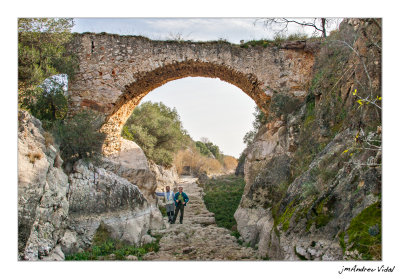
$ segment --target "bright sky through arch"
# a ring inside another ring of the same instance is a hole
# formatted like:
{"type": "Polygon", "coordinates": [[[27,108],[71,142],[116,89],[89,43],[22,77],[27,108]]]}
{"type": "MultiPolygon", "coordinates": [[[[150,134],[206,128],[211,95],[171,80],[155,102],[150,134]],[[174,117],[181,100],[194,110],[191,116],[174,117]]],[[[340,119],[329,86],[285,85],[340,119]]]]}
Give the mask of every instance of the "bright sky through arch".
{"type": "Polygon", "coordinates": [[[214,78],[187,77],[170,82],[152,91],[142,99],[141,103],[146,101],[157,102],[162,102],[168,106],[176,108],[181,118],[184,127],[189,133],[194,140],[200,140],[201,137],[207,137],[215,144],[219,146],[223,153],[238,158],[245,147],[243,140],[243,136],[252,128],[253,114],[256,105],[254,101],[240,89],[233,85],[214,78]]]}

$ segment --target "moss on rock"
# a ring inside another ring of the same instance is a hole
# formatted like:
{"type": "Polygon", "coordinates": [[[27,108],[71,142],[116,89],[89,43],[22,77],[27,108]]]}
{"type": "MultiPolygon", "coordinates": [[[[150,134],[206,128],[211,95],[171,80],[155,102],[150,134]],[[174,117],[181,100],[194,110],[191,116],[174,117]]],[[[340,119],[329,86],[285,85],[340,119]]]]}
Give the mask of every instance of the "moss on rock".
{"type": "Polygon", "coordinates": [[[363,211],[351,220],[350,225],[346,232],[349,238],[347,244],[348,250],[352,251],[356,250],[360,253],[363,260],[376,260],[381,258],[381,202],[376,202],[363,210],[363,211]]]}
{"type": "Polygon", "coordinates": [[[278,221],[278,225],[281,224],[282,224],[282,228],[285,233],[288,229],[290,224],[290,221],[295,211],[294,201],[292,201],[286,208],[285,212],[279,217],[278,221]]]}

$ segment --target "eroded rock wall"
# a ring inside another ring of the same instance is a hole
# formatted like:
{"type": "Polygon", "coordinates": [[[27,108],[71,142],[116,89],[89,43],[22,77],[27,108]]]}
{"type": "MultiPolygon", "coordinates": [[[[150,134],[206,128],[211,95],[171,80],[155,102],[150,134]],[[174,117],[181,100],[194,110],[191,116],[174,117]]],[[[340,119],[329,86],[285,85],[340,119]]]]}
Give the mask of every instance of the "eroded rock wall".
{"type": "Polygon", "coordinates": [[[18,132],[18,245],[19,259],[24,260],[40,260],[48,259],[61,260],[64,256],[60,251],[59,246],[60,240],[64,233],[69,206],[66,196],[68,184],[68,178],[61,168],[62,162],[57,148],[44,137],[44,130],[42,129],[41,122],[25,111],[19,111],[18,116],[19,123],[18,132]]]}
{"type": "Polygon", "coordinates": [[[381,259],[380,224],[381,188],[381,124],[379,107],[366,102],[360,104],[358,94],[363,98],[373,95],[374,100],[379,100],[381,83],[380,68],[380,21],[375,19],[351,19],[343,22],[337,36],[327,42],[328,46],[322,49],[321,57],[317,57],[317,63],[309,94],[300,108],[290,113],[277,118],[270,119],[268,123],[260,128],[253,144],[248,148],[244,168],[246,185],[242,199],[235,216],[239,230],[244,240],[257,248],[260,256],[276,260],[314,260],[381,259]],[[347,47],[344,41],[352,44],[353,49],[347,47]],[[364,224],[356,228],[357,221],[364,224]],[[358,93],[353,94],[358,87],[358,93]]]}
{"type": "Polygon", "coordinates": [[[50,134],[43,130],[40,121],[25,111],[19,111],[18,147],[18,251],[20,260],[63,260],[66,254],[76,253],[89,247],[92,243],[94,234],[102,223],[110,230],[111,237],[136,245],[140,245],[146,242],[150,238],[147,232],[152,229],[161,229],[164,225],[160,211],[152,194],[157,187],[157,174],[153,173],[143,152],[135,143],[128,141],[124,142],[121,155],[103,159],[103,163],[99,166],[81,161],[76,162],[68,175],[64,173],[62,166],[63,162],[50,134]]]}
{"type": "Polygon", "coordinates": [[[79,161],[73,166],[73,171],[69,176],[70,185],[68,193],[68,198],[70,205],[70,210],[68,226],[68,235],[62,248],[68,253],[76,252],[81,248],[86,248],[90,246],[94,235],[102,222],[110,229],[111,237],[131,244],[140,245],[143,237],[146,235],[149,229],[159,229],[163,227],[162,217],[160,211],[154,205],[149,203],[138,187],[127,180],[106,169],[79,161]]]}

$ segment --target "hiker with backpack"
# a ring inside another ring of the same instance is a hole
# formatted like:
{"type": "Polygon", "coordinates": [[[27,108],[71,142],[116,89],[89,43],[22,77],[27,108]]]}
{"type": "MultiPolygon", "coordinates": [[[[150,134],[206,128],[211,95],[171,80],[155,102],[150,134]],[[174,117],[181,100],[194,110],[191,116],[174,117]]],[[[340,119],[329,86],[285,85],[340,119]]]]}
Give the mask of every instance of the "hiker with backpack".
{"type": "Polygon", "coordinates": [[[175,222],[179,211],[181,212],[180,217],[180,224],[184,223],[183,222],[184,208],[189,200],[189,199],[186,193],[183,192],[183,187],[179,187],[179,192],[175,194],[174,198],[176,210],[175,208],[175,214],[172,223],[173,225],[175,222]]]}
{"type": "Polygon", "coordinates": [[[155,193],[157,196],[164,197],[165,205],[166,210],[168,218],[168,222],[171,223],[174,219],[174,206],[175,200],[174,198],[175,196],[173,191],[170,191],[170,186],[166,186],[166,192],[164,192],[164,188],[163,187],[162,192],[157,192],[155,193]]]}

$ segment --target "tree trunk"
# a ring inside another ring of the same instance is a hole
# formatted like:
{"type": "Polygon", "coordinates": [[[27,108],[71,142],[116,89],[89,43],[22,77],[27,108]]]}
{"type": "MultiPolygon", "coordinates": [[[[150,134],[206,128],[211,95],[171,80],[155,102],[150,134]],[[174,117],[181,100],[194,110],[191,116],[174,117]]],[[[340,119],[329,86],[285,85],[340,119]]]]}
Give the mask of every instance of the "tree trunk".
{"type": "Polygon", "coordinates": [[[325,39],[327,35],[326,34],[326,18],[321,18],[321,24],[323,36],[325,39]]]}

